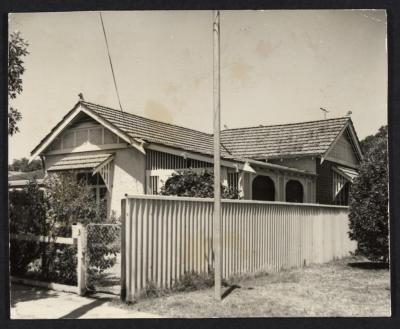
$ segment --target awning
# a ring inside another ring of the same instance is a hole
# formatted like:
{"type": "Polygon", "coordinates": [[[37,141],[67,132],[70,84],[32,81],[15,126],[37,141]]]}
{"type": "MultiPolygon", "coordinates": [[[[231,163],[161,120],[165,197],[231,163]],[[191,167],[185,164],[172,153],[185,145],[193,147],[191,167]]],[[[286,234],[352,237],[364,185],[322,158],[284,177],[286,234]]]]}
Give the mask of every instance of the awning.
{"type": "Polygon", "coordinates": [[[69,170],[86,169],[95,170],[101,167],[103,163],[109,162],[113,159],[113,154],[101,154],[96,154],[74,155],[66,155],[61,158],[53,163],[46,171],[56,171],[69,170]]]}
{"type": "Polygon", "coordinates": [[[337,173],[341,175],[349,181],[352,182],[359,174],[356,170],[344,167],[338,166],[332,168],[337,172],[337,173]]]}

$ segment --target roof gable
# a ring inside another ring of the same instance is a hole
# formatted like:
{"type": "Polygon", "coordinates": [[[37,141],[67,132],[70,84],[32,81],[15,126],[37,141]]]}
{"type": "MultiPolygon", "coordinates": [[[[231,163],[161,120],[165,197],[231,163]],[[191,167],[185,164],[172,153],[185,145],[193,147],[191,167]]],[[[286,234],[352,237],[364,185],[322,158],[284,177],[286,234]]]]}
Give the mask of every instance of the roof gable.
{"type": "Polygon", "coordinates": [[[91,118],[105,127],[125,141],[138,149],[144,153],[141,141],[136,140],[114,125],[81,104],[83,102],[78,102],[63,118],[40,142],[31,152],[31,156],[30,160],[34,159],[50,146],[53,141],[68,128],[81,113],[84,113],[91,118]]]}
{"type": "MultiPolygon", "coordinates": [[[[348,117],[338,118],[298,123],[279,125],[263,126],[244,128],[230,129],[222,131],[221,136],[221,140],[234,156],[239,154],[244,157],[258,159],[272,159],[288,157],[305,156],[321,156],[325,154],[347,126],[351,124],[351,119],[348,117]]],[[[354,143],[358,143],[357,139],[354,143]]]]}

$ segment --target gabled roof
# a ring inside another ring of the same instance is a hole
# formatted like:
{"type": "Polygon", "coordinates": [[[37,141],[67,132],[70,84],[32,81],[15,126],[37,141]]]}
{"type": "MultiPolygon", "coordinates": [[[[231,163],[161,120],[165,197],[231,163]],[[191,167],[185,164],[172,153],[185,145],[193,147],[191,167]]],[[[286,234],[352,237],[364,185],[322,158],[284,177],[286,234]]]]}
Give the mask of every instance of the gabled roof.
{"type": "Polygon", "coordinates": [[[245,128],[228,129],[221,132],[221,141],[229,150],[233,156],[240,155],[247,158],[260,159],[271,159],[300,156],[322,156],[327,152],[340,135],[347,127],[354,132],[356,148],[359,144],[358,139],[355,134],[351,119],[348,117],[337,118],[298,123],[264,126],[249,127],[245,128]]]}
{"type": "MultiPolygon", "coordinates": [[[[221,158],[239,161],[247,159],[271,159],[276,158],[314,155],[322,157],[326,155],[344,131],[348,129],[352,140],[352,144],[358,157],[362,157],[358,139],[351,120],[349,117],[330,119],[290,124],[252,127],[222,130],[221,135],[221,158]]],[[[158,144],[185,151],[197,153],[209,156],[213,156],[213,135],[199,131],[151,119],[81,100],[74,107],[31,152],[32,158],[42,153],[60,132],[67,127],[78,114],[83,112],[93,118],[137,148],[142,149],[144,142],[158,144]]]]}
{"type": "MultiPolygon", "coordinates": [[[[81,101],[82,105],[108,121],[132,137],[138,139],[151,143],[155,143],[194,152],[202,154],[213,155],[213,135],[184,127],[146,118],[136,115],[85,101],[81,101]]],[[[230,158],[229,152],[221,145],[221,156],[225,158],[230,158]]]]}

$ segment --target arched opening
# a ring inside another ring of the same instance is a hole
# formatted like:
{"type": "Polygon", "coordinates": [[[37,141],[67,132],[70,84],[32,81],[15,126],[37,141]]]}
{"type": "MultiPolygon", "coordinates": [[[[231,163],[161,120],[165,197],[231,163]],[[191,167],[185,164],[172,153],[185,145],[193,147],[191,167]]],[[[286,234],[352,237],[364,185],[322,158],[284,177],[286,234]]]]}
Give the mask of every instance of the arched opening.
{"type": "Polygon", "coordinates": [[[275,190],[274,183],[270,177],[266,176],[258,176],[254,178],[252,185],[252,200],[269,201],[275,201],[275,190]]]}
{"type": "Polygon", "coordinates": [[[301,183],[299,181],[295,180],[291,180],[287,182],[286,187],[286,202],[303,203],[303,187],[301,183]]]}

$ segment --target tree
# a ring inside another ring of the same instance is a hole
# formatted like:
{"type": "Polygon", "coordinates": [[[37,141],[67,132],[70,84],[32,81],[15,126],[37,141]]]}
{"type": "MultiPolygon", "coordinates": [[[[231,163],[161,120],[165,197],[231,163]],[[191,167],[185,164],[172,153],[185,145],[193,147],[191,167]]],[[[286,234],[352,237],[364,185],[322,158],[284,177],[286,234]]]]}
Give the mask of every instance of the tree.
{"type": "Polygon", "coordinates": [[[350,230],[349,235],[352,240],[356,240],[358,244],[357,253],[365,256],[374,261],[379,261],[388,262],[389,252],[388,242],[389,238],[388,221],[388,163],[387,140],[387,125],[380,128],[376,135],[365,138],[361,143],[366,151],[364,160],[361,164],[359,176],[355,180],[352,186],[350,194],[350,230]]]}
{"type": "MultiPolygon", "coordinates": [[[[15,99],[17,95],[21,94],[23,89],[22,84],[22,76],[25,71],[24,63],[22,59],[25,56],[30,53],[27,51],[28,43],[21,37],[19,32],[15,32],[10,35],[8,45],[8,94],[9,100],[15,99]]],[[[18,109],[17,109],[9,105],[8,114],[9,125],[8,130],[8,134],[12,136],[19,131],[17,123],[21,120],[22,116],[18,109]]]]}
{"type": "MultiPolygon", "coordinates": [[[[214,198],[214,180],[213,171],[208,171],[206,170],[200,173],[191,170],[187,170],[180,173],[174,174],[166,181],[160,192],[161,195],[170,195],[190,197],[209,198],[214,198]]],[[[221,184],[221,197],[227,199],[239,199],[239,191],[235,189],[229,188],[221,184]]]]}
{"type": "Polygon", "coordinates": [[[30,164],[29,161],[26,157],[24,157],[20,159],[14,159],[12,163],[8,166],[8,170],[11,171],[29,172],[34,171],[41,170],[43,169],[42,162],[41,160],[33,160],[30,164]]]}

